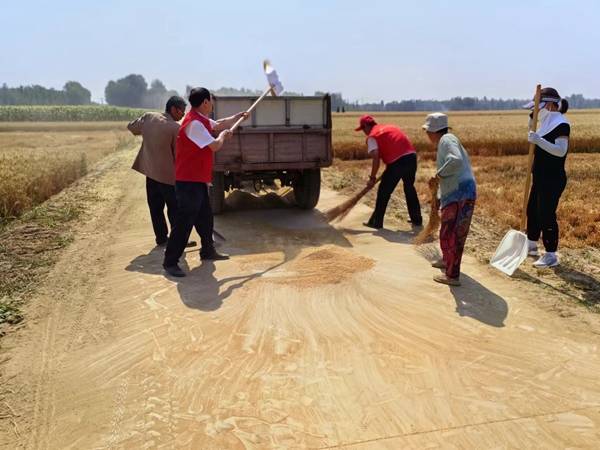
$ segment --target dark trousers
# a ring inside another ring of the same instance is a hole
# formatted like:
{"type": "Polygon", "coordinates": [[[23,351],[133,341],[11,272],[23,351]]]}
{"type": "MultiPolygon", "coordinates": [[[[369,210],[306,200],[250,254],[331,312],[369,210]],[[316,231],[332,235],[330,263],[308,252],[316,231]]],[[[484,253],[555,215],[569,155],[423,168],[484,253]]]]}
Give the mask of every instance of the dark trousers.
{"type": "Polygon", "coordinates": [[[554,252],[558,249],[559,235],[559,228],[557,220],[556,212],[560,198],[566,186],[566,177],[549,180],[538,179],[534,176],[529,198],[527,210],[527,231],[528,239],[535,241],[539,240],[541,235],[546,252],[554,252]]]}
{"type": "Polygon", "coordinates": [[[376,203],[374,212],[369,220],[369,224],[378,228],[383,227],[383,223],[385,214],[390,197],[401,179],[402,180],[408,212],[412,223],[416,225],[422,224],[421,210],[419,201],[416,190],[414,186],[417,167],[417,159],[416,154],[411,154],[400,158],[396,161],[387,166],[382,175],[381,181],[378,189],[376,203]]]}
{"type": "Polygon", "coordinates": [[[164,214],[164,209],[166,204],[167,210],[167,215],[171,229],[174,225],[176,216],[177,206],[175,191],[174,186],[158,182],[150,178],[146,177],[146,186],[147,202],[149,207],[152,224],[155,236],[156,244],[162,244],[166,242],[168,238],[168,229],[164,214]]]}
{"type": "Polygon", "coordinates": [[[192,228],[196,227],[201,239],[201,255],[208,254],[214,252],[213,233],[213,215],[209,200],[208,187],[206,183],[177,181],[175,185],[175,191],[177,202],[177,213],[174,226],[170,235],[165,252],[164,266],[168,267],[177,264],[187,244],[192,228]]]}

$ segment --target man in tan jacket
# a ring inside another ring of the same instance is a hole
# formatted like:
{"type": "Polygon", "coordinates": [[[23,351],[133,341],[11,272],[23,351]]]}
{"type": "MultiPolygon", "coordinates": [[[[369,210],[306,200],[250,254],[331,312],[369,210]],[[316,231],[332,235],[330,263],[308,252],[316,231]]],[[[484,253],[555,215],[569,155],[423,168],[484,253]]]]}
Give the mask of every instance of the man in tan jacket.
{"type": "Polygon", "coordinates": [[[169,221],[172,229],[176,217],[177,205],[174,188],[175,180],[175,152],[177,135],[179,130],[179,121],[185,115],[186,103],[184,99],[174,95],[167,101],[164,113],[148,112],[128,124],[129,131],[135,135],[141,135],[143,139],[141,147],[132,168],[146,176],[146,187],[147,199],[155,237],[156,244],[163,247],[167,242],[169,234],[164,214],[164,208],[166,204],[169,221]]]}

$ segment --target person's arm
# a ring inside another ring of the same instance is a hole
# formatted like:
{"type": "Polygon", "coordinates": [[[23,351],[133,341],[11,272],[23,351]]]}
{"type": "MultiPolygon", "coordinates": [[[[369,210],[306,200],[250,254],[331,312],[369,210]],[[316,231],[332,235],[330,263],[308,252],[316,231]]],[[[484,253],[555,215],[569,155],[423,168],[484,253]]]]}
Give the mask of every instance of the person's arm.
{"type": "Polygon", "coordinates": [[[456,143],[445,139],[441,143],[439,151],[441,152],[441,165],[436,172],[436,176],[440,178],[449,177],[455,175],[461,171],[463,163],[462,155],[458,146],[456,143]]]}
{"type": "Polygon", "coordinates": [[[233,133],[228,129],[224,129],[226,130],[221,131],[219,135],[208,147],[214,152],[215,152],[219,151],[222,147],[226,139],[230,137],[233,133]]]}
{"type": "Polygon", "coordinates": [[[176,132],[175,131],[172,135],[171,140],[171,150],[173,161],[173,162],[175,161],[176,147],[177,137],[178,133],[176,132]]]}
{"type": "Polygon", "coordinates": [[[220,150],[224,142],[232,133],[227,129],[222,131],[217,138],[214,138],[203,124],[196,120],[194,120],[186,128],[185,132],[189,139],[193,141],[198,147],[203,148],[208,147],[214,152],[220,150]]]}
{"type": "Polygon", "coordinates": [[[130,122],[127,126],[128,130],[134,135],[141,135],[142,133],[142,128],[146,113],[143,114],[143,115],[136,119],[130,122]]]}
{"type": "Polygon", "coordinates": [[[247,118],[248,114],[245,110],[229,117],[221,119],[214,121],[213,127],[213,131],[218,132],[232,127],[234,123],[242,117],[247,118]]]}
{"type": "Polygon", "coordinates": [[[530,131],[528,135],[528,141],[536,145],[545,151],[554,156],[560,157],[564,157],[568,150],[568,144],[569,138],[566,136],[561,136],[556,138],[554,144],[541,137],[538,133],[530,131]]]}
{"type": "Polygon", "coordinates": [[[368,153],[372,160],[371,172],[367,184],[368,187],[373,187],[376,181],[376,177],[379,170],[380,164],[380,157],[376,140],[370,136],[367,140],[367,145],[368,153]]]}

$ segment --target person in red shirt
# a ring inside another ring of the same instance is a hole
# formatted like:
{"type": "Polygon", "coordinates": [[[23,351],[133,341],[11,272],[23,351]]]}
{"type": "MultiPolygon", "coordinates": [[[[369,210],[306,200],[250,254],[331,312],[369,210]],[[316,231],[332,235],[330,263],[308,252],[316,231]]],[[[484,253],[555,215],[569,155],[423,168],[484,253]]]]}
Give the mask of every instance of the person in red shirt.
{"type": "Polygon", "coordinates": [[[382,160],[386,166],[381,178],[381,182],[378,189],[375,209],[370,218],[364,225],[376,229],[383,228],[384,217],[390,197],[400,180],[402,180],[410,222],[415,226],[422,226],[422,218],[420,204],[414,184],[417,167],[417,159],[414,147],[406,135],[399,127],[392,125],[378,125],[371,115],[365,115],[360,118],[359,125],[356,131],[363,131],[367,137],[367,144],[368,152],[372,159],[372,165],[371,174],[367,183],[367,187],[373,187],[376,181],[376,176],[382,160]]]}
{"type": "Polygon", "coordinates": [[[208,189],[212,179],[214,153],[221,149],[225,140],[232,135],[229,128],[241,117],[247,117],[247,112],[241,112],[233,116],[216,121],[209,118],[213,108],[211,93],[205,88],[195,88],[190,91],[189,100],[191,108],[182,121],[177,138],[175,161],[175,190],[177,201],[177,214],[174,226],[168,241],[163,264],[165,271],[172,276],[181,277],[186,276],[178,264],[193,227],[199,230],[201,241],[200,256],[202,260],[222,260],[229,258],[215,251],[213,239],[213,214],[210,206],[208,189]],[[219,133],[216,139],[212,133],[219,133]]]}

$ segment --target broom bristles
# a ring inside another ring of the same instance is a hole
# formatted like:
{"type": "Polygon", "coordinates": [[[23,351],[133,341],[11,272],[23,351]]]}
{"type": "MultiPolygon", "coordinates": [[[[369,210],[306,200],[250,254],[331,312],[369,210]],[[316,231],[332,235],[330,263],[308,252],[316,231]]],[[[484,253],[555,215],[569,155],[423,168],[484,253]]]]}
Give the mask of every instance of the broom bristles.
{"type": "MultiPolygon", "coordinates": [[[[328,222],[337,221],[341,220],[346,217],[349,213],[360,200],[363,196],[367,194],[373,187],[365,187],[361,191],[339,205],[326,211],[324,214],[328,222]]],[[[380,180],[378,179],[375,184],[380,180]]]]}
{"type": "Polygon", "coordinates": [[[413,243],[416,245],[420,245],[429,242],[433,241],[434,234],[438,229],[440,225],[439,206],[439,201],[437,197],[437,185],[430,188],[431,194],[431,208],[429,216],[429,220],[427,224],[421,232],[414,238],[413,243]]]}

